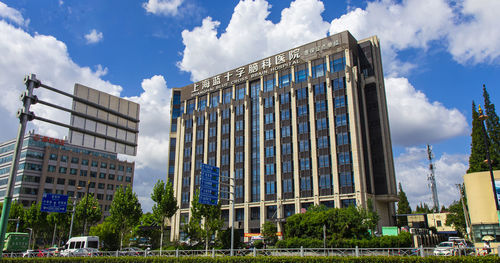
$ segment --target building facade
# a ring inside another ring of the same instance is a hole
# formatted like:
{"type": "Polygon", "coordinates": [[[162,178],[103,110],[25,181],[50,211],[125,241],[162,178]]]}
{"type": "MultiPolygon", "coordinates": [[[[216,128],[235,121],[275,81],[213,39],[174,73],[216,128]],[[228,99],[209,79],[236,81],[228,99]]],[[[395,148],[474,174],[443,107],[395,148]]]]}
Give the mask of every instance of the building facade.
{"type": "MultiPolygon", "coordinates": [[[[498,247],[500,244],[500,211],[497,211],[493,189],[491,176],[489,171],[480,172],[470,173],[463,176],[465,192],[467,199],[468,214],[470,219],[470,223],[468,233],[471,237],[471,240],[478,246],[482,246],[482,239],[486,236],[491,236],[495,239],[492,242],[491,247],[498,247]]],[[[500,171],[498,170],[493,171],[495,190],[497,192],[497,196],[500,196],[500,171]]]]}
{"type": "MultiPolygon", "coordinates": [[[[28,207],[35,202],[41,202],[44,193],[63,194],[73,198],[80,199],[88,192],[94,195],[100,205],[104,216],[108,216],[110,207],[115,191],[118,187],[132,186],[134,175],[134,163],[118,160],[116,153],[95,150],[69,144],[64,139],[56,139],[31,133],[25,136],[15,185],[13,199],[28,207]]],[[[0,202],[4,198],[7,186],[15,143],[15,139],[0,144],[0,202]]]]}
{"type": "MultiPolygon", "coordinates": [[[[173,89],[168,177],[173,184],[180,209],[172,220],[171,239],[183,239],[182,226],[189,219],[191,202],[200,184],[200,166],[204,163],[220,167],[221,176],[233,178],[221,182],[234,184],[235,206],[234,214],[229,208],[228,201],[222,200],[222,214],[227,223],[233,215],[238,233],[247,237],[260,232],[261,225],[266,221],[284,222],[288,216],[305,211],[309,206],[322,204],[328,207],[367,206],[369,199],[381,217],[380,226],[393,225],[394,203],[397,198],[392,152],[379,43],[376,36],[358,42],[346,31],[341,33],[283,52],[180,88],[173,89]]],[[[221,191],[229,191],[229,187],[222,186],[221,191]]],[[[229,198],[227,194],[221,193],[221,198],[229,198]]],[[[278,224],[278,231],[282,231],[282,224],[278,224]]]]}

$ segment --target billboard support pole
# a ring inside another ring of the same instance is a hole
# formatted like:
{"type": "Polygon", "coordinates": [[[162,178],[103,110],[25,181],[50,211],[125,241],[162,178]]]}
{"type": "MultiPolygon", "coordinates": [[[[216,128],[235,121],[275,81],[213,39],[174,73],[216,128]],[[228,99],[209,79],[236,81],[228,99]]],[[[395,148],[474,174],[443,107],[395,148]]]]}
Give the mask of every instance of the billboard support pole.
{"type": "Polygon", "coordinates": [[[35,84],[40,82],[36,78],[36,74],[31,74],[30,76],[26,76],[24,81],[28,89],[20,96],[23,101],[24,107],[19,110],[17,114],[20,120],[16,142],[13,155],[13,158],[7,185],[6,193],[2,210],[2,214],[0,220],[0,249],[0,258],[3,252],[4,242],[10,210],[14,188],[16,180],[16,176],[18,169],[20,156],[23,145],[24,137],[27,124],[30,119],[28,114],[30,114],[29,110],[32,103],[32,97],[35,84]]]}

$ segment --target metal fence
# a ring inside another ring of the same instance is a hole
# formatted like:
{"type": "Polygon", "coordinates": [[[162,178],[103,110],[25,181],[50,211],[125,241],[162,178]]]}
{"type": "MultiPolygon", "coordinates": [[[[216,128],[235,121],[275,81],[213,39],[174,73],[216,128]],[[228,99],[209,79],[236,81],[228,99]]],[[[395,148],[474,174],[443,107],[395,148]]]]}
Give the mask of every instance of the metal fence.
{"type": "MultiPolygon", "coordinates": [[[[194,257],[199,256],[214,257],[237,256],[303,256],[338,256],[342,257],[383,256],[410,257],[408,256],[422,257],[435,256],[435,248],[431,247],[409,248],[357,248],[283,248],[261,249],[251,248],[253,249],[233,249],[232,254],[230,249],[191,250],[162,250],[126,251],[100,251],[96,253],[91,253],[83,256],[94,257],[108,256],[115,257],[128,256],[149,257],[153,256],[176,257],[194,257]]],[[[494,254],[498,255],[499,248],[492,248],[489,252],[481,248],[459,248],[451,249],[448,255],[461,256],[481,256],[489,254],[494,254]]],[[[57,257],[62,255],[52,252],[35,251],[30,253],[4,253],[3,257],[57,257]]]]}

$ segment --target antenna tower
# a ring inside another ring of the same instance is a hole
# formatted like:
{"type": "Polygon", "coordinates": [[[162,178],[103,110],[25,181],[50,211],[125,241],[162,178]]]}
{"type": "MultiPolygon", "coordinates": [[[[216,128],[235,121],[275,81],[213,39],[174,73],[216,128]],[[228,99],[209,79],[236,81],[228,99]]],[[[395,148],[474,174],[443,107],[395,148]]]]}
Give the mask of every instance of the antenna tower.
{"type": "Polygon", "coordinates": [[[432,152],[432,147],[429,145],[427,145],[427,151],[429,163],[429,167],[430,173],[428,176],[429,186],[431,188],[432,194],[433,205],[433,209],[435,212],[439,212],[439,207],[440,209],[437,191],[435,176],[435,172],[433,161],[434,156],[432,152]]]}

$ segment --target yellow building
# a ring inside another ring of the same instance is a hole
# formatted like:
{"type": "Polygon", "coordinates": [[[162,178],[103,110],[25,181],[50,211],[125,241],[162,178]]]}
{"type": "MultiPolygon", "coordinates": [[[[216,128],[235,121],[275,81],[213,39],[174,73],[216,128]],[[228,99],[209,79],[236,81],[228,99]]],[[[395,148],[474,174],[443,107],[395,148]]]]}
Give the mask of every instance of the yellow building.
{"type": "MultiPolygon", "coordinates": [[[[491,243],[491,247],[498,247],[500,244],[500,231],[499,218],[496,210],[494,194],[490,175],[489,171],[473,173],[463,175],[467,199],[473,240],[477,246],[482,246],[482,239],[486,236],[492,236],[495,240],[491,243]]],[[[497,187],[497,193],[500,189],[500,170],[494,171],[494,177],[497,187]]]]}
{"type": "Polygon", "coordinates": [[[446,225],[446,221],[448,213],[429,213],[431,214],[427,214],[427,220],[429,228],[434,227],[435,227],[438,233],[448,233],[455,232],[455,229],[453,225],[452,226],[448,226],[446,225]]]}

